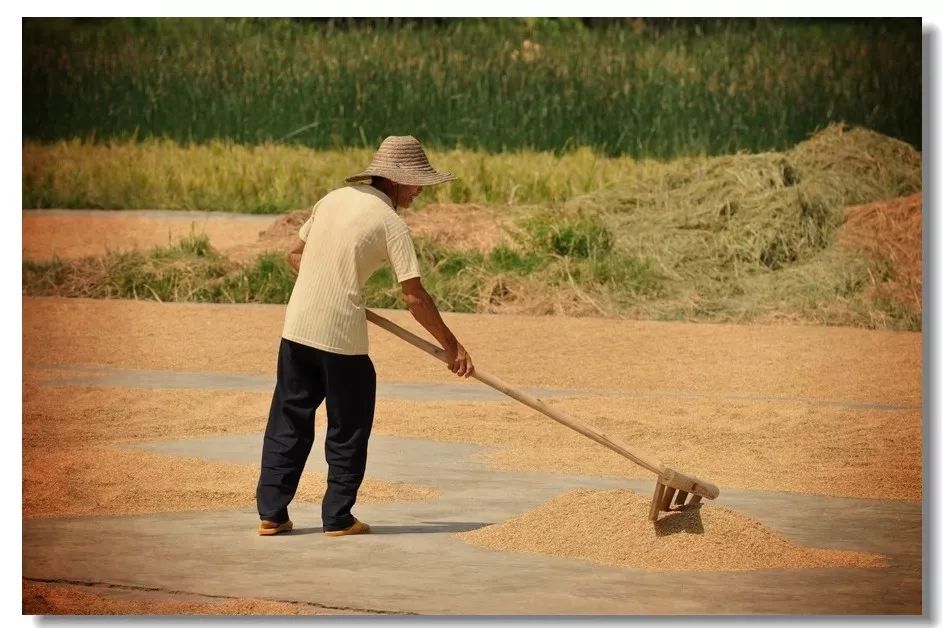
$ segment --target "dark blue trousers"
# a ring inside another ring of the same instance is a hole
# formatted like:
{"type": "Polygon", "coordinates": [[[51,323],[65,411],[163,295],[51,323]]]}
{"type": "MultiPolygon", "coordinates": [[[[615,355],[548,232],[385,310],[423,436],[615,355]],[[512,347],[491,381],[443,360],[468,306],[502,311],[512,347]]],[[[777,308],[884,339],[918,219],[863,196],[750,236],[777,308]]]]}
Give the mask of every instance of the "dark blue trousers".
{"type": "Polygon", "coordinates": [[[326,398],[327,418],[325,454],[328,465],[327,487],[322,502],[322,520],[325,531],[341,529],[353,524],[352,509],[365,473],[368,440],[371,432],[375,407],[376,373],[368,355],[340,355],[282,339],[278,353],[277,378],[263,443],[260,475],[256,496],[260,519],[281,522],[288,520],[288,506],[294,497],[314,439],[314,412],[326,398]]]}

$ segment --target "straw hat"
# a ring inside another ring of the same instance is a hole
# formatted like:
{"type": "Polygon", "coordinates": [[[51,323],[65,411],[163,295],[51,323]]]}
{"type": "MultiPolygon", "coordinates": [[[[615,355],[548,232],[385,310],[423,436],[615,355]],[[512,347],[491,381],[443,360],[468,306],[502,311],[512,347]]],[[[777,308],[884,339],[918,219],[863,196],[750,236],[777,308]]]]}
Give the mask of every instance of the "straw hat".
{"type": "Polygon", "coordinates": [[[366,170],[358,174],[347,177],[344,181],[353,182],[369,179],[374,176],[383,177],[403,185],[429,186],[457,179],[456,175],[446,171],[439,172],[432,168],[424,151],[418,140],[412,136],[389,136],[383,141],[366,170]]]}

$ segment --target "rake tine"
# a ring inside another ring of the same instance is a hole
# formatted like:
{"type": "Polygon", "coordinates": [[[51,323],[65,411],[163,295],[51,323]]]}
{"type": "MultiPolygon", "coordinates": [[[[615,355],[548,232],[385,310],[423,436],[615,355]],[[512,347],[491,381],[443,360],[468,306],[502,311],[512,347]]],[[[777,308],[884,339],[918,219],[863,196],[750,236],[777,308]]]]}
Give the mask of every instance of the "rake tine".
{"type": "Polygon", "coordinates": [[[674,502],[674,507],[683,507],[688,497],[688,493],[686,491],[678,490],[674,502]]]}
{"type": "Polygon", "coordinates": [[[698,504],[702,500],[702,496],[694,494],[695,495],[692,495],[688,503],[688,506],[693,506],[698,504]]]}
{"type": "Polygon", "coordinates": [[[649,520],[653,521],[657,521],[664,489],[664,485],[658,480],[655,487],[655,491],[652,500],[649,512],[649,520]]]}
{"type": "Polygon", "coordinates": [[[665,487],[664,492],[660,506],[660,510],[669,511],[670,509],[670,505],[676,491],[676,489],[669,487],[665,487]]]}

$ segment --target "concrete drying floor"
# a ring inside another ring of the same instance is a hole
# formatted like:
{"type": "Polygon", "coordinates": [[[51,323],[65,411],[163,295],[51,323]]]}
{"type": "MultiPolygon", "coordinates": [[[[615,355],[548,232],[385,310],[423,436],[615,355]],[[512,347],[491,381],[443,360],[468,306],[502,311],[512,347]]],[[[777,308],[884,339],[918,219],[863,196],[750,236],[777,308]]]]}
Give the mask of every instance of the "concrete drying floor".
{"type": "MultiPolygon", "coordinates": [[[[306,602],[326,608],[379,613],[466,614],[506,615],[515,614],[921,614],[921,509],[919,503],[838,498],[790,493],[724,490],[717,503],[740,510],[805,546],[860,550],[885,554],[892,566],[885,569],[824,569],[675,573],[601,566],[589,562],[483,549],[455,539],[453,533],[474,529],[533,509],[554,496],[577,487],[653,489],[652,482],[530,472],[494,471],[475,460],[480,446],[376,435],[371,441],[368,474],[379,479],[431,485],[443,493],[438,500],[356,506],[354,513],[374,527],[375,535],[329,539],[321,534],[319,505],[298,505],[291,508],[295,531],[274,537],[256,536],[257,515],[252,509],[109,517],[30,518],[23,521],[23,578],[57,582],[103,583],[184,593],[306,602]]],[[[262,434],[144,442],[135,445],[155,452],[229,462],[258,463],[262,434]]],[[[104,385],[171,387],[179,373],[97,369],[87,375],[104,385]]],[[[381,386],[379,395],[450,399],[454,389],[444,384],[416,387],[381,386]]],[[[189,373],[186,380],[202,382],[207,388],[264,386],[265,381],[225,380],[222,373],[195,379],[189,373]]],[[[323,429],[319,431],[309,466],[322,465],[323,429]]],[[[73,366],[70,375],[45,381],[46,387],[69,385],[81,369],[73,366]]],[[[567,391],[532,390],[544,396],[567,391]]]]}
{"type": "MultiPolygon", "coordinates": [[[[922,613],[921,502],[904,499],[854,499],[808,494],[732,489],[717,480],[723,492],[716,503],[743,512],[803,546],[857,550],[885,555],[891,567],[881,569],[842,568],[737,572],[659,572],[487,549],[462,542],[454,534],[518,516],[575,487],[632,488],[649,495],[654,481],[490,469],[479,445],[434,441],[389,431],[372,438],[368,474],[378,480],[410,482],[440,490],[435,500],[362,504],[354,512],[374,526],[375,535],[329,539],[321,534],[319,504],[300,504],[290,509],[296,531],[273,537],[256,536],[257,515],[251,506],[209,511],[119,516],[28,517],[23,520],[23,574],[25,579],[121,586],[133,591],[305,602],[323,609],[383,613],[476,614],[918,614],[922,613]]],[[[847,461],[852,486],[868,487],[870,467],[895,481],[918,486],[922,449],[899,445],[922,440],[916,425],[921,397],[921,334],[837,328],[707,325],[565,318],[448,314],[448,324],[473,352],[477,365],[544,398],[584,394],[634,406],[638,420],[668,401],[686,398],[729,400],[731,416],[710,415],[724,438],[749,437],[754,430],[812,429],[822,421],[860,422],[860,445],[887,451],[885,467],[867,457],[854,467],[857,448],[846,429],[818,432],[825,442],[813,452],[847,461]],[[754,402],[773,414],[768,421],[740,407],[754,402]],[[599,357],[620,355],[619,369],[599,357]],[[802,421],[782,421],[793,407],[802,421]]],[[[246,397],[246,390],[270,393],[284,306],[184,304],[24,297],[24,373],[34,394],[42,386],[49,404],[37,404],[29,421],[56,421],[56,406],[77,400],[75,412],[62,412],[65,430],[37,430],[50,446],[75,446],[97,433],[74,425],[98,417],[113,430],[122,424],[120,401],[99,408],[74,392],[93,386],[101,398],[152,397],[127,409],[130,422],[165,421],[200,405],[191,400],[152,418],[153,391],[246,397]]],[[[458,382],[442,365],[390,335],[371,332],[371,347],[384,403],[444,404],[451,399],[483,404],[499,396],[478,382],[458,382]]],[[[217,435],[181,438],[184,420],[174,424],[173,440],[135,441],[131,447],[173,455],[258,464],[263,434],[243,434],[251,423],[242,412],[236,429],[222,435],[225,416],[204,417],[221,423],[217,435]]],[[[414,330],[407,313],[383,310],[381,314],[414,330]]],[[[769,457],[742,450],[744,462],[759,464],[769,457]]],[[[319,444],[308,466],[322,465],[319,444]]],[[[766,440],[747,441],[764,453],[766,440]]]]}

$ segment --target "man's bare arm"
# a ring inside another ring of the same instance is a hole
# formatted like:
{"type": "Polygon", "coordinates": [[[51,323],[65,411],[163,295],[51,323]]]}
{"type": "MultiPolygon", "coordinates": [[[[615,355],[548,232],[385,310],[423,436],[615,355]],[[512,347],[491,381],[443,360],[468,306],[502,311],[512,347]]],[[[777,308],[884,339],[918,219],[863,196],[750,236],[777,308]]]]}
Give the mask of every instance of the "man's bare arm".
{"type": "Polygon", "coordinates": [[[299,271],[301,257],[305,246],[305,241],[297,238],[294,247],[285,255],[290,266],[297,272],[299,271]]]}
{"type": "Polygon", "coordinates": [[[467,377],[473,374],[474,370],[471,358],[442,319],[439,311],[432,298],[423,287],[419,278],[404,280],[401,284],[404,297],[409,311],[418,322],[435,337],[446,351],[449,369],[460,376],[467,377]]]}

